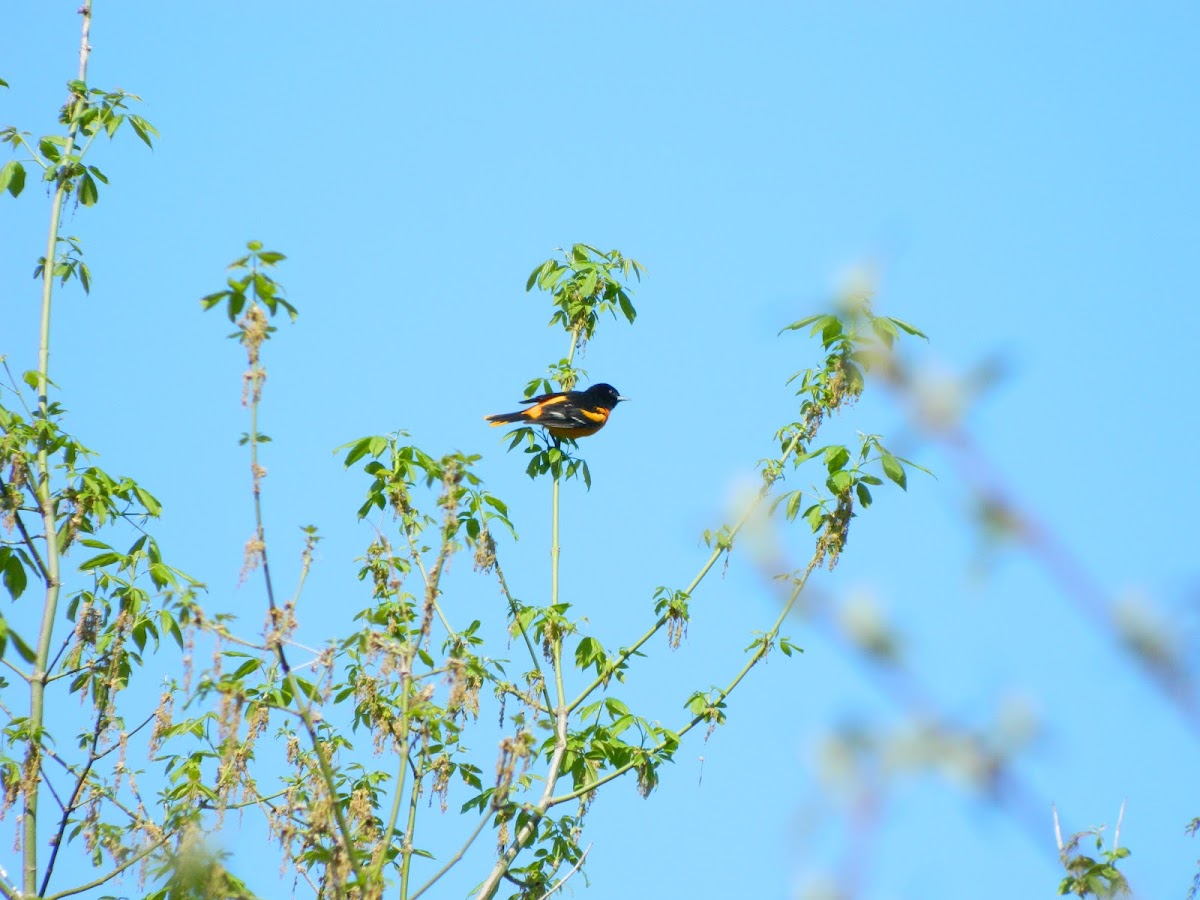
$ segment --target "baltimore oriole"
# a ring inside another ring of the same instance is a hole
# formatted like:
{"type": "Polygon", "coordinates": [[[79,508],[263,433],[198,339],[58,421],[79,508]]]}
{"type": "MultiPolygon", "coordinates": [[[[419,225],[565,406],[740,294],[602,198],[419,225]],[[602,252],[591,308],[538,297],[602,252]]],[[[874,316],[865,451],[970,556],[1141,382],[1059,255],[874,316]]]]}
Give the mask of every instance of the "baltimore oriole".
{"type": "Polygon", "coordinates": [[[597,383],[583,391],[571,391],[542,394],[520,402],[531,406],[517,412],[489,415],[484,418],[493,426],[515,423],[543,426],[553,437],[574,439],[594,434],[605,425],[612,411],[619,402],[630,399],[621,396],[615,388],[605,383],[597,383]]]}

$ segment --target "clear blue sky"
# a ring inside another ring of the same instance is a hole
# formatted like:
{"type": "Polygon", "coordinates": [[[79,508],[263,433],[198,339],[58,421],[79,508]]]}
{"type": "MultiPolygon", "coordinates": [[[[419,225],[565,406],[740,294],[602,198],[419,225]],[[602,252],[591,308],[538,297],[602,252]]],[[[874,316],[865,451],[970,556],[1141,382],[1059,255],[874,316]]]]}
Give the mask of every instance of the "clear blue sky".
{"type": "MultiPolygon", "coordinates": [[[[582,365],[634,398],[586,448],[595,488],[566,490],[563,585],[612,643],[642,630],[656,585],[686,582],[701,560],[698,533],[719,523],[727,499],[791,412],[786,376],[816,360],[816,347],[777,329],[822,307],[849,269],[868,262],[880,273],[879,311],[920,324],[932,343],[909,348],[917,365],[952,374],[1000,353],[1008,373],[966,421],[1007,483],[1077,555],[1113,601],[1138,592],[1160,607],[1181,647],[1194,647],[1197,625],[1195,365],[1200,9],[1189,3],[336,4],[103,2],[96,4],[90,82],[137,92],[163,139],[152,153],[129,136],[95,155],[111,182],[95,209],[70,212],[65,230],[82,238],[96,282],[90,297],[63,293],[55,323],[52,371],[79,432],[113,470],[133,473],[165,500],[167,553],[210,585],[214,608],[245,609],[248,629],[261,620],[259,591],[236,584],[251,520],[241,451],[240,358],[220,318],[201,315],[197,298],[222,286],[223,267],[253,237],[291,257],[280,275],[302,317],[268,348],[268,529],[284,559],[300,525],[316,523],[326,536],[303,618],[313,644],[349,629],[345,613],[367,602],[348,578],[368,532],[352,523],[361,483],[342,473],[330,449],[363,434],[407,428],[424,448],[481,452],[488,486],[517,509],[521,542],[503,548],[512,577],[534,594],[545,576],[546,485],[530,483],[479,417],[511,407],[525,381],[564,351],[543,299],[522,292],[530,268],[573,240],[618,248],[647,265],[635,327],[607,323],[582,365]],[[714,410],[709,423],[686,428],[679,407],[714,410]]],[[[1142,897],[1182,897],[1200,851],[1182,827],[1200,812],[1196,736],[1027,555],[998,553],[986,578],[975,575],[970,498],[949,457],[917,437],[891,396],[880,390],[837,427],[883,431],[939,475],[887,493],[857,522],[843,565],[818,587],[832,602],[870,595],[899,624],[918,676],[946,716],[983,727],[1007,703],[1027,703],[1044,730],[1016,765],[1041,804],[1056,801],[1068,830],[1114,821],[1123,798],[1129,874],[1142,897]]],[[[599,800],[590,815],[589,897],[799,897],[823,876],[857,866],[861,898],[1051,897],[1058,880],[1048,807],[1039,845],[1005,813],[938,774],[897,779],[868,838],[847,831],[847,808],[820,788],[817,742],[839,724],[899,729],[907,719],[868,672],[811,622],[787,629],[807,653],[757,670],[732,703],[731,722],[706,744],[689,743],[648,802],[627,783],[599,800]]],[[[652,655],[662,680],[628,695],[666,725],[679,719],[686,694],[725,677],[776,605],[748,558],[735,555],[723,580],[709,585],[683,650],[652,655]]],[[[76,68],[77,2],[11,0],[0,33],[0,123],[46,133],[76,68]]],[[[19,202],[0,202],[0,349],[17,369],[32,368],[37,286],[27,277],[41,251],[46,204],[33,183],[19,202]]],[[[463,594],[479,617],[502,615],[497,596],[463,594]]],[[[273,883],[275,851],[256,882],[273,883]]]]}

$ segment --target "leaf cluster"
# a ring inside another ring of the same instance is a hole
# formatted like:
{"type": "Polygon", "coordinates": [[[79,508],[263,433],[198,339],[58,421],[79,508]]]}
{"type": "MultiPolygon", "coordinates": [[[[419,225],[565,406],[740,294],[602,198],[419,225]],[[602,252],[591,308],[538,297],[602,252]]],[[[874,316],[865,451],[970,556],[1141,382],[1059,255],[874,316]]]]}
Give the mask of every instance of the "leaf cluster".
{"type": "MultiPolygon", "coordinates": [[[[247,307],[262,306],[272,318],[282,307],[293,323],[299,315],[295,307],[283,297],[281,286],[268,273],[287,257],[281,253],[263,250],[261,241],[247,241],[248,253],[234,260],[227,268],[230,272],[225,289],[207,295],[200,300],[203,309],[208,310],[223,304],[230,322],[235,322],[247,307]]],[[[245,341],[249,324],[243,326],[239,332],[232,336],[245,341]]],[[[265,334],[270,335],[276,329],[268,327],[265,334]]]]}
{"type": "MultiPolygon", "coordinates": [[[[572,335],[576,344],[587,342],[593,337],[600,319],[607,312],[615,317],[619,314],[632,324],[637,315],[626,283],[631,275],[640,280],[646,269],[638,261],[623,256],[618,250],[604,252],[588,244],[576,243],[568,250],[562,251],[563,259],[549,258],[532,271],[526,282],[526,292],[537,289],[550,293],[555,310],[548,324],[559,325],[572,335]]],[[[570,390],[573,383],[562,383],[562,389],[570,390]]]]}
{"type": "MultiPolygon", "coordinates": [[[[647,605],[645,630],[622,646],[604,646],[572,604],[552,596],[512,592],[501,569],[496,526],[515,536],[507,505],[484,488],[477,454],[429,454],[401,432],[364,437],[339,447],[346,469],[358,469],[367,486],[357,515],[373,528],[357,573],[368,597],[351,630],[309,654],[296,644],[297,614],[318,534],[306,527],[296,592],[277,601],[262,521],[259,408],[263,349],[279,312],[298,318],[274,274],[285,257],[252,240],[229,268],[224,287],[201,298],[203,310],[222,308],[249,354],[246,381],[256,529],[246,551],[246,572],[261,569],[268,601],[262,636],[235,634],[230,616],[210,616],[195,599],[200,584],[166,563],[154,537],[140,530],[129,545],[102,533],[119,523],[139,530],[162,510],[157,500],[134,481],[104,474],[59,426],[60,407],[40,402],[37,413],[4,411],[0,459],[16,461],[0,510],[22,524],[17,539],[0,545],[0,575],[15,600],[39,580],[49,593],[57,582],[45,561],[79,544],[91,554],[77,564],[65,609],[73,628],[46,675],[88,701],[91,718],[79,728],[82,762],[65,764],[76,797],[95,797],[103,815],[73,799],[63,807],[56,847],[80,840],[95,865],[114,873],[141,852],[163,882],[153,896],[187,895],[207,872],[232,896],[246,891],[216,856],[188,842],[233,809],[260,808],[287,861],[318,897],[374,897],[398,883],[400,897],[413,898],[438,882],[484,830],[495,839],[498,858],[479,895],[491,898],[506,879],[522,898],[541,897],[584,861],[581,838],[588,809],[602,787],[632,772],[640,795],[651,794],[690,730],[726,723],[731,693],[773,647],[792,657],[800,648],[779,630],[814,565],[841,550],[854,501],[864,508],[885,477],[905,488],[908,462],[892,455],[877,435],[865,436],[855,456],[847,447],[810,448],[823,419],[859,396],[868,365],[860,319],[882,345],[912,326],[864,313],[801,321],[821,335],[826,362],[800,376],[800,418],[779,432],[781,453],[765,463],[761,503],[800,516],[800,495],[768,496],[787,467],[820,457],[830,497],[817,498],[802,515],[819,535],[809,569],[795,578],[795,593],[772,627],[755,633],[742,668],[708,689],[687,694],[675,724],[631,708],[618,694],[660,631],[674,650],[682,646],[701,584],[719,558],[732,551],[746,517],[706,533],[711,552],[690,583],[656,588],[647,605]],[[449,597],[446,573],[461,553],[470,553],[476,570],[495,578],[508,611],[508,633],[529,657],[521,666],[487,652],[487,605],[464,608],[449,597]],[[162,641],[185,652],[182,676],[167,680],[159,708],[129,729],[118,700],[162,641]],[[448,809],[452,789],[463,793],[457,809],[479,815],[479,824],[440,869],[419,867],[434,855],[421,801],[448,809]],[[123,760],[100,772],[109,749],[152,722],[148,743],[162,777],[157,802],[144,799],[123,760]],[[500,707],[501,732],[493,775],[480,765],[468,742],[488,693],[500,707]],[[198,639],[210,643],[212,665],[195,675],[189,660],[198,639]],[[48,509],[51,527],[25,529],[48,509]]],[[[619,252],[577,244],[535,268],[525,287],[550,294],[552,320],[569,334],[569,352],[526,392],[573,388],[581,373],[573,359],[607,316],[635,321],[628,281],[646,270],[619,252]]],[[[133,95],[97,93],[78,83],[63,114],[68,135],[32,143],[11,130],[5,138],[30,152],[62,192],[93,204],[103,175],[80,161],[95,135],[113,135],[125,120],[147,144],[154,130],[123,107],[133,95]]],[[[523,447],[530,477],[551,476],[556,499],[562,478],[592,479],[574,441],[546,439],[528,426],[512,432],[508,449],[523,447]]],[[[49,750],[52,732],[30,716],[8,720],[9,741],[27,753],[0,758],[4,785],[35,793],[29,759],[49,750]]],[[[63,253],[39,274],[91,283],[77,240],[55,235],[63,253]]],[[[47,641],[24,639],[6,625],[0,644],[27,665],[35,664],[47,641]]],[[[3,187],[19,195],[25,168],[6,165],[3,187]]],[[[36,389],[49,381],[42,371],[25,382],[36,389]]]]}
{"type": "MultiPolygon", "coordinates": [[[[796,393],[801,399],[798,419],[779,430],[776,435],[786,456],[789,446],[796,449],[789,456],[793,468],[819,457],[825,466],[824,489],[829,492],[793,490],[775,497],[771,509],[782,506],[789,522],[802,517],[818,537],[818,556],[834,568],[845,546],[855,506],[869,509],[874,499],[871,488],[882,485],[884,477],[907,491],[907,466],[928,473],[927,469],[886,449],[879,434],[862,434],[857,449],[840,444],[809,448],[826,417],[854,404],[863,392],[870,368],[886,363],[901,332],[925,338],[924,332],[899,319],[874,315],[867,294],[844,303],[838,312],[808,316],[786,327],[780,333],[809,329],[809,336],[818,337],[826,356],[822,366],[803,369],[791,376],[789,383],[799,383],[796,393]]],[[[760,463],[763,476],[769,483],[783,475],[781,461],[767,460],[760,463]]]]}
{"type": "Polygon", "coordinates": [[[1112,898],[1131,894],[1128,882],[1118,868],[1119,862],[1131,855],[1127,847],[1115,847],[1109,851],[1104,849],[1102,836],[1098,828],[1073,836],[1061,851],[1062,863],[1068,874],[1060,882],[1057,893],[1061,895],[1072,895],[1082,897],[1112,898]],[[1098,856],[1094,857],[1080,852],[1079,847],[1082,838],[1094,835],[1098,856]]]}
{"type": "Polygon", "coordinates": [[[43,136],[34,140],[29,132],[21,132],[12,125],[0,130],[0,142],[10,144],[15,150],[22,149],[28,154],[26,160],[10,160],[0,168],[0,192],[6,191],[15,198],[22,192],[26,181],[25,162],[31,162],[42,170],[42,180],[52,184],[65,195],[75,194],[82,206],[93,206],[99,200],[99,184],[108,184],[108,178],[95,165],[85,165],[83,160],[95,139],[102,135],[112,140],[126,122],[141,141],[151,148],[159,133],[146,119],[129,111],[129,101],[141,101],[139,96],[121,90],[111,91],[88,87],[83,81],[71,80],[67,86],[71,96],[59,112],[59,123],[65,127],[65,134],[43,136]]]}
{"type": "MultiPolygon", "coordinates": [[[[136,779],[142,771],[112,753],[156,717],[128,719],[138,708],[121,697],[164,640],[182,651],[193,623],[190,610],[200,583],[166,561],[156,539],[145,530],[163,511],[159,500],[133,478],[111,474],[95,463],[95,454],[62,426],[65,412],[56,401],[41,403],[24,393],[39,388],[39,372],[29,372],[4,395],[17,398],[17,409],[0,402],[0,455],[6,475],[0,486],[0,516],[8,536],[0,540],[0,573],[14,605],[38,593],[45,608],[62,611],[33,633],[24,633],[19,615],[0,618],[0,651],[10,672],[29,690],[25,709],[19,692],[6,693],[4,731],[7,746],[0,756],[0,774],[5,786],[0,818],[20,796],[28,811],[42,782],[51,786],[63,800],[57,814],[42,826],[55,837],[54,847],[86,844],[93,867],[119,865],[162,828],[147,811],[155,804],[140,793],[136,779]],[[46,690],[61,691],[48,718],[41,704],[46,690]],[[52,643],[50,630],[63,617],[70,626],[65,636],[52,643]],[[64,757],[73,743],[83,761],[71,764],[64,757]],[[41,772],[33,781],[16,773],[41,772]],[[89,551],[76,561],[73,553],[80,548],[89,551]],[[72,694],[78,702],[62,702],[72,694]]],[[[42,891],[54,868],[54,855],[42,873],[42,891]]],[[[179,816],[179,807],[167,803],[164,816],[179,816]]],[[[157,727],[150,741],[165,739],[157,727]]]]}

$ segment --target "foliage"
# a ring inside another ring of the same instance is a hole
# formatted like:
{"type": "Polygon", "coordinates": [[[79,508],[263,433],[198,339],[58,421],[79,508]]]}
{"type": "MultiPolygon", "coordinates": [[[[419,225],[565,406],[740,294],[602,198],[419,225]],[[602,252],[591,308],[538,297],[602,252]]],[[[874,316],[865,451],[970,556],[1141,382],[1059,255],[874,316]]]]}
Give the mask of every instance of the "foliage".
{"type": "Polygon", "coordinates": [[[1065,844],[1060,844],[1060,855],[1062,863],[1068,874],[1061,881],[1058,888],[1058,895],[1091,896],[1099,898],[1111,898],[1130,894],[1128,882],[1118,868],[1119,861],[1129,856],[1130,852],[1128,848],[1118,846],[1114,838],[1112,849],[1104,850],[1102,829],[1096,828],[1073,835],[1065,844]],[[1080,852],[1079,845],[1085,837],[1094,837],[1099,859],[1080,852]]]}
{"type": "MultiPolygon", "coordinates": [[[[9,381],[0,408],[1,515],[0,570],[6,590],[29,614],[0,620],[0,657],[29,700],[4,705],[3,814],[20,804],[21,884],[0,881],[4,896],[59,896],[101,888],[131,868],[150,882],[146,898],[250,897],[250,890],[202,840],[233,811],[259,810],[291,873],[317,897],[370,899],[392,894],[412,900],[438,885],[486,831],[497,857],[481,877],[476,896],[544,897],[584,866],[586,814],[604,786],[630,774],[643,797],[651,794],[691,730],[725,725],[737,686],[776,648],[790,658],[802,649],[781,630],[816,567],[834,568],[847,543],[851,521],[887,479],[905,489],[911,462],[891,453],[877,434],[864,434],[856,446],[816,444],[823,422],[854,403],[900,333],[921,334],[900,320],[874,316],[864,296],[847,309],[789,325],[820,336],[824,361],[797,373],[798,417],[775,433],[778,453],[759,462],[760,488],[736,519],[704,533],[708,551],[690,581],[660,586],[648,600],[646,618],[621,646],[605,647],[558,589],[559,484],[565,478],[592,478],[575,442],[547,439],[530,426],[514,430],[509,448],[524,447],[530,477],[549,478],[553,498],[550,596],[521,599],[506,583],[496,535],[514,532],[507,504],[487,490],[477,470],[478,454],[427,452],[400,430],[343,444],[343,466],[362,472],[366,496],[356,514],[372,528],[361,558],[362,605],[345,633],[314,652],[295,642],[299,611],[319,532],[305,527],[299,581],[285,595],[272,575],[264,515],[267,435],[259,427],[267,374],[263,356],[281,311],[294,323],[299,314],[275,276],[286,257],[254,241],[232,262],[223,287],[201,298],[202,309],[223,311],[247,357],[242,379],[255,527],[245,546],[244,577],[261,574],[266,620],[260,635],[240,632],[232,618],[205,609],[200,582],[168,564],[151,530],[163,507],[138,481],[99,469],[93,453],[69,432],[49,374],[48,338],[54,289],[76,279],[86,292],[93,281],[79,239],[60,235],[61,205],[73,195],[84,208],[97,204],[105,175],[84,159],[98,136],[114,137],[125,122],[148,145],[157,132],[127,108],[136,95],[90,88],[84,81],[90,6],[85,4],[82,71],[59,118],[65,133],[38,139],[8,128],[2,138],[29,158],[4,165],[0,186],[18,198],[31,161],[52,188],[47,254],[35,266],[43,294],[39,368],[9,381]],[[732,552],[752,515],[781,510],[784,520],[804,519],[814,535],[811,559],[788,577],[789,596],[774,621],[751,637],[743,665],[679,699],[684,711],[668,726],[660,713],[630,708],[625,689],[635,678],[654,678],[641,650],[659,634],[677,648],[700,589],[718,561],[732,552]],[[477,578],[495,579],[506,608],[456,622],[444,574],[459,553],[470,553],[477,578]],[[463,821],[461,846],[449,851],[426,843],[427,801],[448,812],[452,796],[463,821]],[[493,776],[468,749],[485,702],[495,702],[501,724],[493,776]],[[825,492],[779,491],[786,474],[809,462],[823,472],[825,492]],[[48,892],[62,853],[93,868],[91,880],[48,892]],[[488,627],[506,613],[505,629],[526,655],[519,665],[499,660],[488,627]],[[166,674],[155,703],[133,688],[166,674]],[[154,761],[153,771],[134,768],[136,743],[154,761]],[[209,667],[196,669],[197,654],[208,651],[209,667]]],[[[575,352],[597,335],[606,315],[635,322],[630,281],[646,270],[620,252],[577,244],[535,268],[526,285],[550,294],[551,320],[568,338],[568,352],[525,390],[571,389],[584,373],[574,366],[575,352]]]]}
{"type": "MultiPolygon", "coordinates": [[[[524,397],[529,398],[541,393],[573,389],[585,372],[573,365],[575,353],[592,338],[605,313],[617,319],[618,313],[631,325],[637,317],[626,281],[631,274],[639,280],[646,270],[641,263],[623,256],[619,250],[604,252],[590,245],[578,243],[562,253],[562,260],[549,258],[536,267],[527,279],[526,292],[536,288],[550,294],[554,310],[549,325],[561,327],[570,336],[567,355],[547,367],[546,375],[529,379],[524,390],[524,397]]],[[[522,445],[529,458],[525,472],[532,478],[549,474],[555,481],[580,477],[590,490],[591,476],[586,461],[572,454],[577,442],[568,438],[548,439],[535,427],[523,426],[512,430],[509,450],[522,445]]]]}
{"type": "MultiPolygon", "coordinates": [[[[1193,900],[1200,891],[1200,863],[1198,867],[1186,896],[1186,900],[1193,900]]],[[[1186,826],[1185,831],[1193,837],[1200,828],[1200,818],[1195,818],[1186,826]]]]}

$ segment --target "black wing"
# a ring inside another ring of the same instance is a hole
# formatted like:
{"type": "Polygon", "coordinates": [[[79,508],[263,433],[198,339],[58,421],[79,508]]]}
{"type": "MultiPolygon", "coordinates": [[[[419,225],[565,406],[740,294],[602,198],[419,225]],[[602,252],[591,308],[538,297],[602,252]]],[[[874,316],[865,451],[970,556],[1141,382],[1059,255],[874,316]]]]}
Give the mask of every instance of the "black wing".
{"type": "Polygon", "coordinates": [[[536,396],[520,401],[521,404],[535,404],[557,399],[562,398],[565,400],[575,400],[581,392],[572,391],[570,392],[555,392],[547,393],[536,396]]]}

